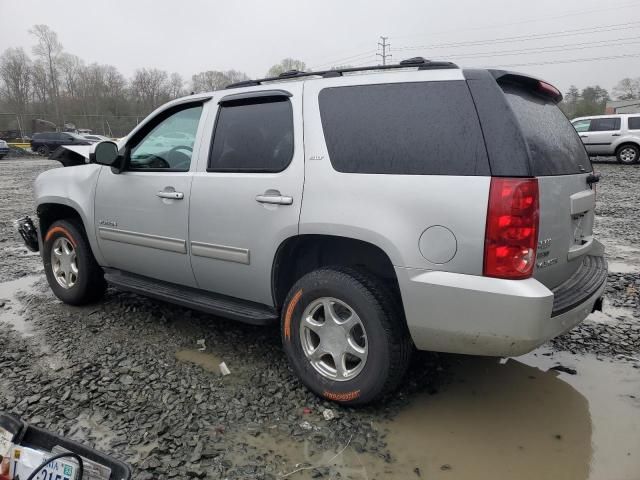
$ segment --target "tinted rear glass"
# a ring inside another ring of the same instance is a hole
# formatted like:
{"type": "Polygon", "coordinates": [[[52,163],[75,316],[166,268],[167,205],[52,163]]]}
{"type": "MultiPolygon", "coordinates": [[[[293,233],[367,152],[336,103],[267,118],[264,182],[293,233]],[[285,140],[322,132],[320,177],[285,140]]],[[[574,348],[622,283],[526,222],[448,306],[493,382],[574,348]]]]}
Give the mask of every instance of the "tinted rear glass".
{"type": "Polygon", "coordinates": [[[576,131],[570,122],[555,103],[518,87],[510,85],[502,85],[503,90],[520,126],[530,151],[531,173],[535,176],[544,176],[576,174],[592,170],[591,164],[584,147],[576,131]]]}
{"type": "Polygon", "coordinates": [[[628,128],[631,130],[640,130],[640,117],[629,117],[628,120],[628,128]]]}
{"type": "Polygon", "coordinates": [[[617,118],[600,118],[592,119],[590,126],[589,131],[614,131],[619,130],[621,125],[621,121],[619,117],[617,118]]]}
{"type": "Polygon", "coordinates": [[[319,103],[323,128],[331,163],[337,171],[349,173],[426,175],[490,175],[488,159],[477,115],[466,83],[462,81],[426,82],[385,84],[326,88],[320,92],[319,103]]]}

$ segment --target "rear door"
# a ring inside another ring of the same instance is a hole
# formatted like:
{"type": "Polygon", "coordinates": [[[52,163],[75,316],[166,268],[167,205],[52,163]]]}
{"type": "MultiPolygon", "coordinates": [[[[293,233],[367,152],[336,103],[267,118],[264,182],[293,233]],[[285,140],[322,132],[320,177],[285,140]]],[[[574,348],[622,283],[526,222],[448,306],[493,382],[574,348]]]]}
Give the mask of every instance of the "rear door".
{"type": "Polygon", "coordinates": [[[592,166],[576,131],[554,101],[514,85],[503,85],[502,89],[520,127],[529,150],[531,175],[538,177],[540,200],[540,221],[537,256],[534,277],[550,288],[554,288],[566,280],[580,267],[583,257],[591,251],[594,244],[593,232],[595,193],[586,180],[592,172],[592,166]]]}
{"type": "Polygon", "coordinates": [[[581,136],[590,154],[599,155],[612,155],[614,151],[613,145],[616,139],[621,136],[621,117],[599,117],[591,120],[588,132],[582,133],[581,136]]]}
{"type": "Polygon", "coordinates": [[[229,90],[213,99],[218,102],[217,111],[211,111],[208,125],[215,121],[212,134],[203,146],[209,157],[202,163],[193,180],[189,221],[189,230],[192,267],[199,287],[217,293],[273,306],[271,278],[274,257],[280,244],[287,238],[297,235],[304,180],[304,158],[302,108],[302,82],[292,82],[273,88],[256,89],[236,94],[229,90]]]}

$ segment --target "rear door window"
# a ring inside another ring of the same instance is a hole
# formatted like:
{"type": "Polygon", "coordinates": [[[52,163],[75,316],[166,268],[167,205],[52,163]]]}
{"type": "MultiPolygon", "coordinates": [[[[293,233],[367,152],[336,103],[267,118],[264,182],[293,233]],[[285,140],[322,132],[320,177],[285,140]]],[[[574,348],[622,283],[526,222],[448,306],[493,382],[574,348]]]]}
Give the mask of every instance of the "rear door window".
{"type": "Polygon", "coordinates": [[[551,100],[514,85],[504,83],[502,87],[506,98],[518,122],[529,149],[532,176],[566,175],[592,171],[591,164],[584,147],[574,127],[555,103],[551,100]]]}
{"type": "Polygon", "coordinates": [[[211,172],[279,172],[285,170],[293,158],[294,144],[293,115],[291,103],[287,97],[268,97],[262,98],[246,99],[242,101],[224,103],[220,106],[207,170],[211,172]]]}
{"type": "Polygon", "coordinates": [[[621,123],[621,119],[618,117],[612,117],[608,118],[600,118],[592,119],[590,126],[589,131],[595,132],[600,131],[615,131],[620,130],[621,123]]]}
{"type": "Polygon", "coordinates": [[[640,116],[636,117],[628,117],[628,129],[631,130],[640,130],[640,116]]]}
{"type": "Polygon", "coordinates": [[[319,102],[322,124],[330,160],[335,170],[347,173],[419,175],[490,175],[488,160],[478,118],[468,87],[464,81],[434,81],[432,82],[398,83],[324,88],[319,95],[319,102]]]}

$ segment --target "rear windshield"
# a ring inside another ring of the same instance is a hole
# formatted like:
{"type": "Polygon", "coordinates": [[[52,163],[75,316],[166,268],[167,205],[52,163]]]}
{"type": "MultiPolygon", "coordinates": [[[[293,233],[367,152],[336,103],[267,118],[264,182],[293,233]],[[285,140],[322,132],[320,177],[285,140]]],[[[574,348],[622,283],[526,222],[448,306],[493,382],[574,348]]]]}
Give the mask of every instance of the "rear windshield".
{"type": "Polygon", "coordinates": [[[330,160],[335,170],[350,173],[419,175],[489,175],[489,166],[479,121],[468,87],[464,81],[436,81],[432,82],[398,83],[325,88],[320,92],[319,101],[322,124],[330,160]]]}
{"type": "Polygon", "coordinates": [[[518,121],[530,151],[531,167],[531,174],[535,176],[547,176],[575,174],[592,171],[591,164],[584,147],[576,131],[570,122],[556,104],[516,86],[508,85],[501,85],[506,97],[518,121]]]}

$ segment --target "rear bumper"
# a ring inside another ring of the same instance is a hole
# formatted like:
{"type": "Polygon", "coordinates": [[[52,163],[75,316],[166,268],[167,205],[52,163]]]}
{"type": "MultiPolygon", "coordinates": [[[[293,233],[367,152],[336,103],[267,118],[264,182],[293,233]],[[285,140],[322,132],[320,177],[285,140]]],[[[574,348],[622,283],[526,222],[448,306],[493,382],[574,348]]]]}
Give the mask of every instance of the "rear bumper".
{"type": "Polygon", "coordinates": [[[517,280],[507,280],[445,272],[417,270],[395,267],[401,291],[408,327],[416,347],[422,350],[493,356],[517,356],[528,352],[549,340],[569,330],[587,317],[603,294],[606,282],[606,261],[601,257],[590,257],[589,261],[570,279],[552,291],[535,279],[517,280]]]}
{"type": "Polygon", "coordinates": [[[0,147],[0,155],[7,155],[10,151],[10,149],[5,147],[0,147]]]}

